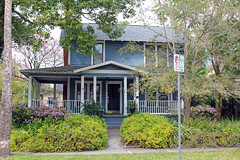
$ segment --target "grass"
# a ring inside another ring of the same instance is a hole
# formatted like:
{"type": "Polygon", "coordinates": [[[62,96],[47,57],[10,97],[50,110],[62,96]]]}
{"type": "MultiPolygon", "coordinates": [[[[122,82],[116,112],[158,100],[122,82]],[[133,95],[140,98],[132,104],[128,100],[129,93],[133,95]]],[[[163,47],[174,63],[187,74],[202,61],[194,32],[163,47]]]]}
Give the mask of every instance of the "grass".
{"type": "MultiPolygon", "coordinates": [[[[173,160],[178,159],[178,154],[179,153],[176,152],[172,153],[156,153],[136,154],[119,154],[99,155],[82,155],[78,154],[62,155],[41,155],[21,154],[13,154],[12,157],[4,159],[5,160],[50,160],[69,159],[76,160],[74,159],[89,160],[116,160],[114,159],[123,160],[130,160],[128,159],[135,160],[173,160]]],[[[182,159],[185,160],[239,160],[240,158],[240,149],[236,149],[234,150],[230,150],[210,151],[188,152],[182,152],[182,159]]]]}

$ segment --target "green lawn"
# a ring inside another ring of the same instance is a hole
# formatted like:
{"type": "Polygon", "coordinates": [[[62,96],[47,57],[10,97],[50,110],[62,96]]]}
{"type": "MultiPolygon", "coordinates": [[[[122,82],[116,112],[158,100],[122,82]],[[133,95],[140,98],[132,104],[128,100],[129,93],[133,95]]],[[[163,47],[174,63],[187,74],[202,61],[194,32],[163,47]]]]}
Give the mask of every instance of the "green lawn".
{"type": "MultiPolygon", "coordinates": [[[[41,160],[45,159],[50,160],[71,159],[76,160],[74,159],[89,160],[117,160],[115,159],[122,160],[156,160],[154,159],[160,160],[164,160],[169,159],[174,160],[178,159],[178,153],[149,153],[145,154],[121,154],[101,155],[81,155],[77,154],[67,155],[31,155],[13,154],[11,158],[7,158],[3,160],[20,160],[24,159],[31,160],[41,160]]],[[[208,151],[190,152],[182,152],[182,159],[185,160],[235,160],[239,160],[240,158],[240,149],[236,149],[237,150],[212,151],[208,151]]]]}

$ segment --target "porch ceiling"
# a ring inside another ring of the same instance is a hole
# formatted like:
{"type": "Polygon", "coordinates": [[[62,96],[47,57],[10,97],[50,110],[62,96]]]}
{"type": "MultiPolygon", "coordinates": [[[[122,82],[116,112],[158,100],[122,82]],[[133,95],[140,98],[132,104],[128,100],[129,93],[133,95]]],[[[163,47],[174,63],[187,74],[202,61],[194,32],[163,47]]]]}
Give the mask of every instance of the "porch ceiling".
{"type": "Polygon", "coordinates": [[[40,83],[51,83],[62,84],[66,84],[67,82],[67,76],[66,78],[62,77],[33,77],[40,83]]]}

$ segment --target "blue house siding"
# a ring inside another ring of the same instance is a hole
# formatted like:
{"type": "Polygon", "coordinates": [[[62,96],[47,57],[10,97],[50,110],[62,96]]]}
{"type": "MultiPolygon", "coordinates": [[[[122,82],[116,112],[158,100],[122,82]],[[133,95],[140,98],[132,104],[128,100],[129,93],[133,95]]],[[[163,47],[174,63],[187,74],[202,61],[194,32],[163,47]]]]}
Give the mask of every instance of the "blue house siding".
{"type": "MultiPolygon", "coordinates": [[[[124,44],[125,46],[127,42],[115,41],[106,41],[105,44],[105,61],[110,61],[110,60],[114,61],[128,65],[142,65],[144,62],[144,54],[142,53],[131,55],[129,54],[131,53],[126,53],[122,55],[117,54],[120,48],[124,47],[124,44]]],[[[139,45],[143,45],[143,43],[139,43],[139,45]]]]}
{"type": "Polygon", "coordinates": [[[81,54],[77,52],[76,51],[78,47],[77,45],[74,45],[74,51],[70,52],[70,65],[74,65],[72,66],[77,65],[87,66],[91,65],[91,55],[86,54],[86,55],[81,54]]]}

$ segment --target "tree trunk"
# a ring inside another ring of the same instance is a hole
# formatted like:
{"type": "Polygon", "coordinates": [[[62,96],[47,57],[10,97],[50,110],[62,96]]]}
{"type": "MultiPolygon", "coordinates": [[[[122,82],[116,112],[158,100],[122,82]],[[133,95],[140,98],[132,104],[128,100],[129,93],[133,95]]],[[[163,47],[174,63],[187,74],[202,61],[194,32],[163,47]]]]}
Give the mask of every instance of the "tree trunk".
{"type": "Polygon", "coordinates": [[[12,8],[12,0],[5,0],[5,4],[4,23],[4,41],[3,62],[3,77],[2,98],[2,104],[0,108],[0,157],[6,157],[10,156],[11,151],[10,150],[10,138],[11,132],[12,112],[12,63],[11,42],[11,24],[12,18],[11,14],[12,8]]]}
{"type": "Polygon", "coordinates": [[[217,116],[216,114],[217,121],[218,120],[222,119],[221,118],[221,114],[223,106],[222,102],[222,98],[221,97],[218,97],[217,101],[216,99],[215,107],[217,116]]]}
{"type": "Polygon", "coordinates": [[[184,112],[183,110],[184,114],[184,118],[187,122],[190,118],[191,110],[190,106],[191,108],[191,97],[192,99],[191,95],[187,95],[183,97],[184,103],[184,112]]]}
{"type": "Polygon", "coordinates": [[[233,103],[234,101],[233,105],[235,110],[235,118],[238,119],[238,102],[234,99],[233,103]]]}

